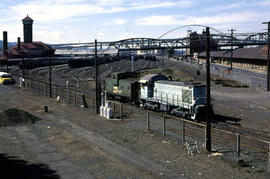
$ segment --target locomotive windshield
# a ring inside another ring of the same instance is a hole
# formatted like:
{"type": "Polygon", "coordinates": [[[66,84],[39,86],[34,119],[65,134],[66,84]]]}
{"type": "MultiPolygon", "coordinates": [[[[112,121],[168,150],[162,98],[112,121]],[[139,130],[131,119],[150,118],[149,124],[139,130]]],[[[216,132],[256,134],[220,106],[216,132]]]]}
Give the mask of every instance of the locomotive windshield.
{"type": "Polygon", "coordinates": [[[205,86],[197,86],[195,87],[194,88],[194,94],[193,94],[195,98],[207,97],[206,96],[206,91],[205,86]]]}

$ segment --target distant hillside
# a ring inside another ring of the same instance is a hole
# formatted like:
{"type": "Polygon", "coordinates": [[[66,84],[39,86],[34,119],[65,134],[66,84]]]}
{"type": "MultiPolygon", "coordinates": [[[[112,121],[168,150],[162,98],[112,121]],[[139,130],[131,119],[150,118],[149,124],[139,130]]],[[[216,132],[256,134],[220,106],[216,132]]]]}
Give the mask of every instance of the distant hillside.
{"type": "MultiPolygon", "coordinates": [[[[9,42],[8,45],[9,50],[11,48],[17,44],[17,42],[9,42]]],[[[0,51],[2,51],[3,47],[3,42],[4,41],[0,40],[0,51]]]]}

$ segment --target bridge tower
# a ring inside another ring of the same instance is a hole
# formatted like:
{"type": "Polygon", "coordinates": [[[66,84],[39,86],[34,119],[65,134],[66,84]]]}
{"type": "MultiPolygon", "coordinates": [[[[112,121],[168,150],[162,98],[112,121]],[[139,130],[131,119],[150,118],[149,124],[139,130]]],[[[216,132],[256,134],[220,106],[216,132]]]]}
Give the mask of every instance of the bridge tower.
{"type": "Polygon", "coordinates": [[[28,15],[22,20],[23,24],[24,38],[24,43],[32,43],[33,41],[32,34],[33,36],[32,31],[32,29],[33,19],[31,19],[28,15]]]}

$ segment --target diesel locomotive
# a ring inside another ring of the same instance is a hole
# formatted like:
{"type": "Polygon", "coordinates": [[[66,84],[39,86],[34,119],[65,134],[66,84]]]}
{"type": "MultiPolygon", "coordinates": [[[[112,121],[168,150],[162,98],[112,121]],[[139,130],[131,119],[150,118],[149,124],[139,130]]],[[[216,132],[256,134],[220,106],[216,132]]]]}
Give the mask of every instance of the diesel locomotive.
{"type": "Polygon", "coordinates": [[[167,112],[174,115],[190,119],[196,120],[200,120],[205,116],[206,112],[206,90],[205,85],[199,83],[187,82],[172,81],[165,76],[160,74],[148,74],[144,76],[139,80],[137,78],[139,73],[133,72],[128,72],[126,73],[112,73],[111,76],[105,79],[105,87],[107,95],[110,99],[117,99],[123,102],[130,102],[141,106],[147,109],[158,111],[167,112]]]}

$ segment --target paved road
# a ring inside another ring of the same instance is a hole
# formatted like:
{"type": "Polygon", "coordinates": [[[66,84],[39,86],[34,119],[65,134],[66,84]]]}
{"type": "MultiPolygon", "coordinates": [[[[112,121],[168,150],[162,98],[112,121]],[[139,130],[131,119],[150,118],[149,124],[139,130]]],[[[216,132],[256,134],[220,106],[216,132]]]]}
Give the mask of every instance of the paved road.
{"type": "MultiPolygon", "coordinates": [[[[265,74],[255,72],[243,69],[235,68],[234,67],[231,74],[233,74],[233,80],[249,85],[252,87],[257,87],[261,88],[266,89],[266,81],[267,75],[265,74]]],[[[228,66],[223,66],[218,64],[212,63],[211,64],[211,69],[216,70],[220,74],[219,76],[223,77],[224,73],[222,73],[228,69],[228,66]]],[[[193,66],[194,68],[198,68],[197,63],[191,63],[187,61],[183,61],[185,62],[179,62],[184,64],[193,66]]],[[[205,66],[204,62],[203,64],[200,68],[201,70],[201,67],[205,66]]]]}
{"type": "MultiPolygon", "coordinates": [[[[254,72],[248,70],[236,68],[233,68],[233,72],[235,75],[239,75],[239,77],[242,77],[246,79],[250,79],[252,87],[259,87],[266,89],[266,81],[267,75],[265,74],[254,72]]],[[[229,67],[219,65],[217,64],[211,64],[212,67],[218,67],[220,69],[224,70],[228,68],[229,67]]]]}

